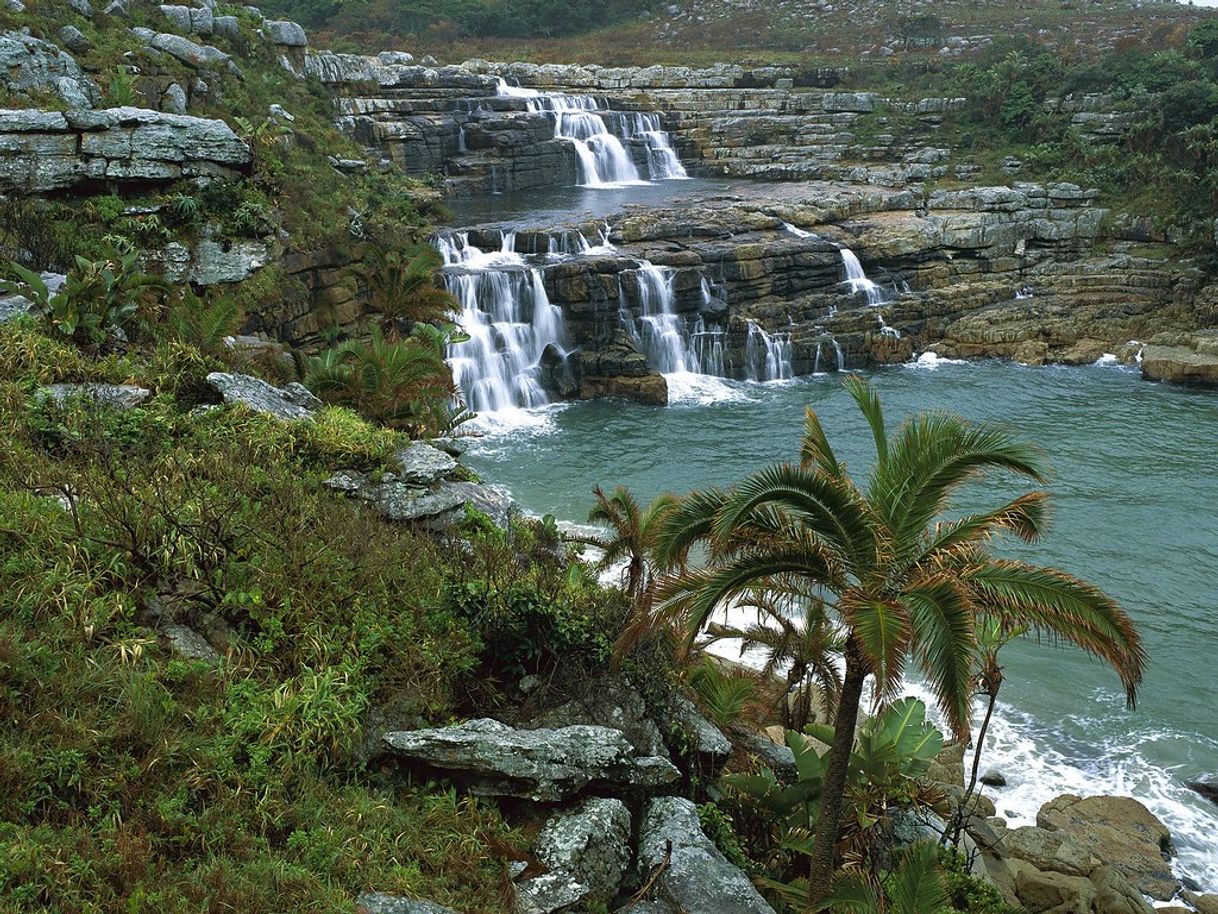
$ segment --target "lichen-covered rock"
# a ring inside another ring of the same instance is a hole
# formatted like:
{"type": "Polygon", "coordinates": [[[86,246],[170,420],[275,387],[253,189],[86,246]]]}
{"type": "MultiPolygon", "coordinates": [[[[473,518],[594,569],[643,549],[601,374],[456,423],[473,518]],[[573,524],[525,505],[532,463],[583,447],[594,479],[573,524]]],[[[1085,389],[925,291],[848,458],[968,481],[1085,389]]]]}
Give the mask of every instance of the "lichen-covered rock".
{"type": "Polygon", "coordinates": [[[638,858],[642,878],[646,878],[658,867],[667,862],[655,885],[655,895],[679,914],[773,914],[773,910],[742,871],[729,862],[702,830],[695,805],[690,800],[679,797],[660,797],[650,801],[640,827],[638,858]]]}
{"type": "Polygon", "coordinates": [[[38,396],[61,405],[73,399],[88,401],[97,405],[121,411],[132,409],[139,405],[151,396],[151,390],[133,385],[117,385],[98,383],[59,383],[38,389],[38,396]]]}
{"type": "Polygon", "coordinates": [[[170,623],[161,626],[160,631],[165,636],[170,648],[176,655],[193,660],[202,660],[213,664],[221,660],[220,655],[202,635],[187,626],[175,623],[170,623]]]}
{"type": "Polygon", "coordinates": [[[267,20],[262,24],[271,43],[282,46],[297,48],[307,47],[308,43],[307,36],[302,26],[295,22],[286,20],[267,20]]]}
{"type": "Polygon", "coordinates": [[[291,383],[282,388],[277,388],[265,381],[248,375],[222,372],[212,372],[206,376],[206,382],[228,403],[240,403],[255,411],[287,421],[309,419],[322,403],[299,383],[291,383]]]}
{"type": "Polygon", "coordinates": [[[485,795],[515,796],[543,802],[560,801],[595,783],[629,787],[655,787],[679,779],[679,771],[666,760],[636,757],[628,740],[620,731],[594,726],[573,726],[556,729],[519,730],[490,719],[479,719],[444,728],[386,733],[383,741],[393,755],[471,780],[471,791],[485,795]]]}
{"type": "Polygon", "coordinates": [[[458,914],[454,910],[426,900],[413,899],[376,892],[366,892],[359,895],[355,901],[357,914],[458,914]]]}
{"type": "Polygon", "coordinates": [[[220,67],[236,72],[236,68],[228,54],[213,46],[199,44],[179,35],[168,33],[158,33],[149,40],[150,47],[168,54],[190,67],[197,69],[204,69],[220,67]]]}
{"type": "Polygon", "coordinates": [[[669,729],[678,728],[690,738],[690,748],[705,762],[716,768],[728,760],[732,749],[730,741],[697,707],[694,703],[680,693],[673,691],[669,695],[661,712],[661,722],[669,729]]]}
{"type": "Polygon", "coordinates": [[[1074,838],[1102,862],[1116,869],[1141,891],[1159,900],[1170,900],[1181,887],[1179,880],[1172,871],[1170,860],[1172,849],[1171,835],[1167,827],[1140,802],[1130,797],[1097,796],[1084,798],[1066,793],[1043,805],[1036,816],[1039,828],[1062,832],[1074,838]]]}
{"type": "Polygon", "coordinates": [[[62,45],[74,53],[86,53],[92,49],[92,42],[77,27],[70,25],[65,25],[56,31],[56,36],[62,45]]]}
{"type": "Polygon", "coordinates": [[[618,799],[590,798],[572,810],[558,812],[547,820],[535,843],[534,854],[546,868],[545,872],[516,884],[516,914],[550,914],[576,904],[604,903],[614,897],[630,862],[631,815],[625,805],[618,799]]]}
{"type": "MultiPolygon", "coordinates": [[[[0,296],[0,323],[14,320],[27,314],[33,306],[33,301],[19,294],[9,294],[0,296]]],[[[66,275],[48,272],[42,272],[39,277],[47,287],[49,294],[55,294],[66,279],[66,275]]]]}
{"type": "Polygon", "coordinates": [[[91,107],[100,100],[101,94],[96,82],[84,73],[72,57],[53,44],[19,32],[0,33],[0,87],[15,95],[56,95],[71,106],[91,107]]]}
{"type": "Polygon", "coordinates": [[[408,483],[429,485],[449,476],[457,469],[457,462],[452,456],[424,441],[416,441],[394,454],[393,461],[397,468],[397,475],[408,483]]]}
{"type": "Polygon", "coordinates": [[[575,693],[566,701],[535,716],[525,725],[532,728],[552,728],[580,724],[588,724],[612,728],[623,732],[639,755],[665,755],[667,751],[658,728],[650,716],[645,702],[633,685],[622,674],[607,674],[583,680],[575,688],[575,693]]]}

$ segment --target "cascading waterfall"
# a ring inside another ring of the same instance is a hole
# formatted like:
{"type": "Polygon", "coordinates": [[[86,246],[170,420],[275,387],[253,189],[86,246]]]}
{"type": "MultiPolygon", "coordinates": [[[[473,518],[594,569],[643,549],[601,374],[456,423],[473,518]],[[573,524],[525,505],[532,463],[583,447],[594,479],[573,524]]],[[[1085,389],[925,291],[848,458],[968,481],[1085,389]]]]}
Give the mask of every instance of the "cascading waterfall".
{"type": "Polygon", "coordinates": [[[683,179],[688,177],[666,133],[661,128],[660,115],[652,113],[608,113],[596,97],[548,93],[510,85],[500,77],[498,87],[498,95],[524,99],[529,111],[551,113],[555,123],[555,138],[570,141],[576,153],[580,172],[579,184],[590,188],[645,183],[624,143],[639,144],[645,151],[650,180],[683,179]],[[618,120],[618,134],[611,132],[601,111],[618,120]]]}
{"type": "Polygon", "coordinates": [[[794,376],[791,359],[792,347],[789,333],[768,333],[753,320],[747,320],[748,327],[745,350],[746,376],[748,380],[768,382],[773,381],[790,380],[794,376]]]}
{"type": "Polygon", "coordinates": [[[854,293],[863,292],[867,306],[878,306],[886,302],[883,290],[875,283],[867,277],[860,262],[855,254],[849,248],[843,247],[840,251],[841,257],[846,274],[846,281],[854,293]]]}
{"type": "Polygon", "coordinates": [[[503,232],[499,251],[484,252],[469,242],[468,232],[438,236],[434,243],[445,264],[441,276],[460,306],[459,325],[469,340],[449,346],[448,360],[467,407],[478,413],[497,413],[543,405],[549,400],[540,382],[540,361],[545,350],[552,345],[564,357],[571,347],[562,311],[550,302],[545,290],[541,270],[529,265],[515,249],[515,233],[503,232]]]}
{"type": "Polygon", "coordinates": [[[640,310],[639,325],[635,324],[625,303],[625,289],[621,291],[622,301],[620,309],[624,320],[630,321],[628,328],[654,368],[662,373],[690,372],[690,367],[684,323],[675,310],[674,271],[640,260],[638,268],[627,273],[635,279],[640,310]]]}

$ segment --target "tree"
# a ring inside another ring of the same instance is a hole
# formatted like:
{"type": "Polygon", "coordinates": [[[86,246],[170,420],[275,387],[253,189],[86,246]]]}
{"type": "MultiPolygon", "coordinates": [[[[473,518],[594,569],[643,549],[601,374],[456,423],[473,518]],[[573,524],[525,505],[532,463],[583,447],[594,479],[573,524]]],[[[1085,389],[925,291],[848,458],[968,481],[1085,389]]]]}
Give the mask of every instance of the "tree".
{"type": "Polygon", "coordinates": [[[844,640],[826,612],[823,601],[803,599],[799,593],[773,588],[755,588],[741,598],[740,609],[756,609],[757,622],[741,627],[711,623],[707,630],[712,640],[735,639],[741,641],[741,652],[760,648],[767,658],[759,674],[765,680],[786,668],[786,688],[781,709],[784,727],[800,731],[812,720],[815,689],[820,688],[826,712],[832,717],[841,685],[840,676],[834,664],[844,645],[844,640]]]}
{"type": "Polygon", "coordinates": [[[458,308],[455,297],[435,284],[435,274],[440,265],[439,255],[428,246],[417,246],[404,251],[381,251],[373,253],[359,271],[367,283],[372,307],[381,313],[382,331],[392,342],[400,338],[399,325],[411,326],[420,322],[449,322],[458,308]]]}
{"type": "Polygon", "coordinates": [[[618,486],[608,497],[599,485],[593,490],[596,501],[588,516],[589,522],[608,526],[607,536],[590,538],[584,541],[601,549],[603,554],[597,566],[598,570],[604,571],[623,561],[622,584],[631,605],[631,618],[614,647],[615,660],[619,661],[651,632],[655,621],[651,612],[657,576],[659,568],[655,558],[656,536],[663,522],[676,503],[676,498],[665,493],[658,496],[644,509],[628,489],[618,486]]]}
{"type": "Polygon", "coordinates": [[[1037,450],[1002,430],[939,412],[909,418],[890,440],[879,398],[867,382],[853,377],[845,385],[868,423],[877,457],[864,486],[856,484],[834,452],[814,411],[808,410],[799,463],[771,465],[729,488],[690,493],[672,513],[660,534],[660,561],[686,566],[659,591],[660,609],[684,620],[690,640],[704,629],[717,609],[761,581],[781,580],[825,604],[844,635],[842,686],[824,778],[824,797],[811,852],[809,890],[814,901],[830,894],[850,754],[865,682],[871,678],[877,705],[895,697],[911,657],[931,687],[951,729],[960,739],[969,732],[977,621],[991,617],[1075,644],[1115,668],[1132,706],[1146,657],[1130,618],[1102,591],[1061,571],[992,556],[993,537],[1006,532],[1032,543],[1044,530],[1048,494],[1034,490],[990,510],[951,519],[944,516],[960,486],[992,471],[1005,471],[1043,483],[1047,470],[1037,450]],[[688,554],[695,544],[705,544],[709,561],[701,568],[688,567],[688,554]]]}

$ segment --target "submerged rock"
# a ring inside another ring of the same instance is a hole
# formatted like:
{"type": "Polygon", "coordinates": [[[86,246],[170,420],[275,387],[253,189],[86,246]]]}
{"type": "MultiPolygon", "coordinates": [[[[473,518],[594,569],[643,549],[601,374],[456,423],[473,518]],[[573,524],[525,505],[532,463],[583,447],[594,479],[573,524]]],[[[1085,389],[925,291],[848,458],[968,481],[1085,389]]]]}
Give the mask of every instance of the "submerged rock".
{"type": "Polygon", "coordinates": [[[294,382],[279,388],[252,376],[234,373],[212,372],[206,376],[206,382],[228,403],[240,403],[255,411],[284,420],[309,419],[323,404],[303,385],[294,382]]]}
{"type": "Polygon", "coordinates": [[[537,839],[534,853],[548,871],[516,884],[516,914],[549,914],[576,904],[593,904],[609,901],[616,894],[630,860],[631,816],[625,805],[617,799],[589,798],[573,810],[559,812],[548,819],[537,839]]]}
{"type": "Polygon", "coordinates": [[[1201,780],[1194,780],[1186,782],[1186,787],[1196,792],[1207,799],[1218,804],[1218,779],[1212,778],[1201,780]]]}
{"type": "Polygon", "coordinates": [[[640,828],[638,860],[644,879],[659,866],[664,865],[655,884],[655,894],[680,914],[774,914],[773,910],[741,870],[729,862],[702,830],[695,805],[688,799],[677,797],[662,797],[651,800],[640,828]]]}
{"type": "Polygon", "coordinates": [[[393,755],[470,779],[472,792],[487,795],[515,796],[542,802],[557,802],[575,794],[594,782],[623,787],[655,787],[679,779],[679,771],[665,759],[635,756],[630,743],[620,731],[598,726],[573,726],[556,729],[520,730],[490,719],[478,719],[444,728],[386,733],[383,741],[393,755]]]}

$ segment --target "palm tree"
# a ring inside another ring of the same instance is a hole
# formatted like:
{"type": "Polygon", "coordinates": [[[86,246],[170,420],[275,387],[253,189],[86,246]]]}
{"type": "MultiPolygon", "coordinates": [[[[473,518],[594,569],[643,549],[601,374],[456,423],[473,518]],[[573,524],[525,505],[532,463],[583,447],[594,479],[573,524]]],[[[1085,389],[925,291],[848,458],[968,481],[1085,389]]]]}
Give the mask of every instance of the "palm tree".
{"type": "Polygon", "coordinates": [[[589,522],[608,526],[608,535],[583,540],[603,551],[597,566],[598,571],[604,571],[623,561],[622,586],[631,604],[631,618],[614,646],[614,658],[617,663],[652,631],[656,622],[651,612],[656,582],[660,568],[655,560],[656,537],[663,523],[678,501],[673,495],[660,494],[645,509],[627,488],[618,486],[609,496],[598,485],[593,491],[596,501],[588,516],[589,522]]]}
{"type": "Polygon", "coordinates": [[[808,410],[799,465],[778,464],[757,472],[730,488],[690,493],[670,515],[659,536],[661,563],[684,564],[693,545],[705,542],[709,553],[706,567],[685,570],[664,584],[658,596],[661,610],[684,619],[691,641],[721,606],[760,582],[778,579],[824,603],[844,635],[844,674],[823,786],[823,802],[811,853],[809,891],[814,902],[830,893],[848,765],[865,682],[871,678],[876,703],[890,700],[901,686],[908,661],[913,659],[930,685],[951,728],[959,738],[969,731],[977,620],[992,617],[1072,643],[1113,666],[1132,706],[1146,657],[1131,619],[1102,591],[1063,572],[994,557],[989,549],[994,535],[1009,532],[1030,543],[1041,535],[1046,519],[1047,493],[1034,490],[988,511],[948,519],[944,515],[960,486],[990,471],[1006,471],[1043,483],[1047,470],[1037,450],[998,428],[942,413],[923,414],[905,422],[890,441],[879,397],[865,380],[851,378],[845,384],[868,423],[877,455],[864,487],[857,485],[832,449],[816,414],[808,410]]]}
{"type": "Polygon", "coordinates": [[[381,314],[382,329],[391,341],[399,339],[399,325],[450,321],[458,308],[456,300],[449,292],[435,284],[435,273],[441,265],[440,255],[427,245],[417,245],[402,251],[382,250],[373,253],[359,271],[368,286],[371,305],[381,314]]]}
{"type": "Polygon", "coordinates": [[[844,639],[826,611],[823,601],[803,598],[799,593],[773,586],[750,589],[737,603],[742,610],[753,609],[757,614],[755,623],[741,627],[710,623],[706,629],[712,640],[739,639],[741,652],[760,648],[767,658],[759,673],[764,680],[786,668],[786,690],[783,696],[781,711],[784,727],[800,731],[812,720],[815,690],[820,688],[826,713],[832,718],[841,686],[841,677],[834,663],[844,647],[844,639]]]}

